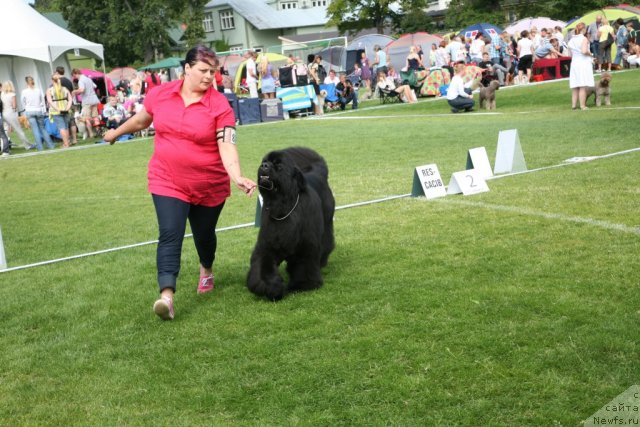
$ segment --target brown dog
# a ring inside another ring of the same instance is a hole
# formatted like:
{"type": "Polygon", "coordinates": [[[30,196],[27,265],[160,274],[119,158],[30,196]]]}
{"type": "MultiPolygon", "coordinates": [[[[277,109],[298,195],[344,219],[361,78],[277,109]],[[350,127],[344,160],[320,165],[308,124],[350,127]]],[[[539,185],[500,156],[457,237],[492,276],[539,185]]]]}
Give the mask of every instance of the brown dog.
{"type": "Polygon", "coordinates": [[[481,87],[479,94],[479,104],[481,109],[484,105],[487,110],[495,110],[496,108],[495,92],[499,89],[500,85],[497,80],[492,80],[487,87],[481,87]]]}
{"type": "Polygon", "coordinates": [[[595,94],[595,103],[597,107],[601,106],[603,98],[606,106],[611,105],[610,99],[611,89],[611,85],[610,87],[612,77],[610,73],[604,72],[601,76],[599,81],[596,83],[595,87],[587,87],[587,100],[593,94],[595,94]]]}
{"type": "Polygon", "coordinates": [[[18,120],[21,126],[25,129],[30,129],[30,125],[28,120],[26,116],[24,115],[20,115],[18,118],[18,120]]]}

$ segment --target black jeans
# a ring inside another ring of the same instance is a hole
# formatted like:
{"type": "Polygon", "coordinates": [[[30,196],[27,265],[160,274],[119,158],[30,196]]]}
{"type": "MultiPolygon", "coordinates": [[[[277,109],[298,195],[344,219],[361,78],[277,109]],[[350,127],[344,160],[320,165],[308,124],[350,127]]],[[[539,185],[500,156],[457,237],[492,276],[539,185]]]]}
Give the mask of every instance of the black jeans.
{"type": "Polygon", "coordinates": [[[217,244],[215,230],[219,216],[224,206],[224,202],[215,207],[208,207],[190,204],[172,197],[160,196],[152,195],[156,211],[159,229],[159,242],[157,248],[157,273],[159,289],[171,288],[175,293],[177,278],[180,270],[181,250],[186,228],[186,222],[188,218],[192,230],[194,243],[199,257],[200,264],[205,268],[212,268],[217,244]]]}

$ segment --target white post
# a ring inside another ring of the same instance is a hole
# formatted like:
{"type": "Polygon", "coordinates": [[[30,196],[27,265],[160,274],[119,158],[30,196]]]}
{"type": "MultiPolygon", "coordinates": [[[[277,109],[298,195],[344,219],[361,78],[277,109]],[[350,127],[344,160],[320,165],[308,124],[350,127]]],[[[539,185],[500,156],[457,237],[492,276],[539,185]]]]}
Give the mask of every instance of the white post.
{"type": "Polygon", "coordinates": [[[7,266],[5,254],[3,242],[1,228],[0,229],[0,271],[3,270],[7,269],[7,266]]]}

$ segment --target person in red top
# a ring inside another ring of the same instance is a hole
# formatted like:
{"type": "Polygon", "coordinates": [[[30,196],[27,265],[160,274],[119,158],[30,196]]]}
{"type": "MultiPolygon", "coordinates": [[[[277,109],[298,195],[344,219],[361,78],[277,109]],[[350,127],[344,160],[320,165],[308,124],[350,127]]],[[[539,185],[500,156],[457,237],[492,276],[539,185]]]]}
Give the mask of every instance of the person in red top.
{"type": "Polygon", "coordinates": [[[184,63],[184,80],[172,81],[151,90],[145,98],[144,107],[121,126],[106,133],[103,140],[113,144],[119,136],[147,128],[153,122],[155,129],[154,151],[148,166],[148,188],[153,198],[159,226],[159,241],[157,249],[158,282],[161,296],[154,304],[154,312],[164,320],[174,319],[173,298],[179,271],[182,243],[188,218],[193,233],[193,237],[200,263],[200,278],[197,289],[198,293],[209,292],[215,287],[212,268],[217,243],[215,233],[217,221],[226,199],[230,194],[230,180],[250,197],[256,188],[256,182],[242,176],[236,144],[234,114],[226,98],[213,87],[218,61],[212,49],[198,45],[187,53],[184,63]]]}
{"type": "Polygon", "coordinates": [[[146,69],[145,71],[144,90],[144,94],[148,94],[151,89],[162,84],[159,76],[150,69],[146,69]]]}

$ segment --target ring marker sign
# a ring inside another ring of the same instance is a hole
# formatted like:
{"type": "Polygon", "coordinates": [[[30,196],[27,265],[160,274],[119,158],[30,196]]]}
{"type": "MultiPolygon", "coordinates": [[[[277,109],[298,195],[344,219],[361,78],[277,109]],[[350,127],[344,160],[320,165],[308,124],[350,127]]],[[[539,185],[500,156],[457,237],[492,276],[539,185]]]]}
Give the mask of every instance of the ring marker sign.
{"type": "Polygon", "coordinates": [[[528,170],[526,164],[520,143],[517,129],[500,131],[498,140],[494,170],[494,174],[520,172],[528,170]]]}
{"type": "Polygon", "coordinates": [[[4,270],[7,269],[7,265],[4,248],[3,242],[1,228],[0,230],[0,270],[4,270]]]}
{"type": "Polygon", "coordinates": [[[428,199],[432,199],[440,197],[446,196],[446,190],[436,163],[428,165],[420,166],[415,168],[411,195],[414,197],[424,196],[428,199]]]}
{"type": "Polygon", "coordinates": [[[256,209],[254,226],[256,227],[260,227],[261,221],[261,212],[263,201],[263,200],[262,196],[258,193],[257,201],[256,205],[256,209]]]}
{"type": "Polygon", "coordinates": [[[457,194],[461,193],[466,196],[489,191],[486,181],[478,171],[473,169],[453,173],[449,184],[447,194],[457,194]]]}
{"type": "Polygon", "coordinates": [[[466,170],[474,169],[479,172],[481,176],[485,179],[487,179],[493,176],[493,174],[491,166],[485,147],[479,147],[468,150],[467,160],[466,165],[466,170]]]}

